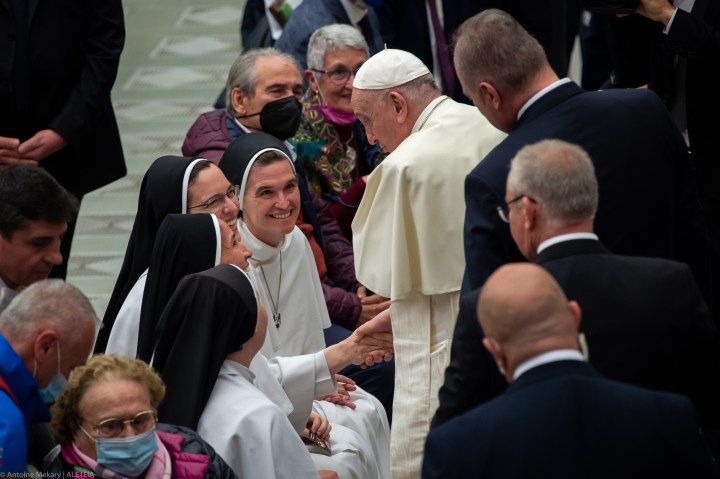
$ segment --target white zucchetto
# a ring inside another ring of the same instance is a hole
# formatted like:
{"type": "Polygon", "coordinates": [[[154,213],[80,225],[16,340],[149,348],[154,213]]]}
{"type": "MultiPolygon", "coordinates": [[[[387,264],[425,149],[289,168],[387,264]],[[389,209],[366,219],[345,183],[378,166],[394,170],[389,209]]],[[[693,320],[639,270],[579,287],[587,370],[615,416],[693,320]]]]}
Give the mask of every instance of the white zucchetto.
{"type": "Polygon", "coordinates": [[[371,57],[360,67],[353,82],[353,88],[368,90],[382,90],[395,87],[431,73],[421,60],[407,51],[395,49],[385,49],[371,57]]]}

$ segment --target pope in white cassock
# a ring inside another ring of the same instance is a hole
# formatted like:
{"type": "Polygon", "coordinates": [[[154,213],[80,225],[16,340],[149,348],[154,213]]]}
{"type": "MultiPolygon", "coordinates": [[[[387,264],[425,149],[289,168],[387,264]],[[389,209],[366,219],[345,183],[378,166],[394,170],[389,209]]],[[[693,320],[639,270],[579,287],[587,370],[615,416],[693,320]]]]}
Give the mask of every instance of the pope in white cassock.
{"type": "Polygon", "coordinates": [[[393,478],[420,478],[424,440],[438,403],[437,395],[450,354],[450,343],[458,310],[460,286],[465,266],[463,251],[464,179],[483,157],[503,139],[504,134],[492,127],[476,108],[456,102],[439,91],[428,68],[416,57],[406,51],[387,49],[370,58],[358,71],[353,84],[352,103],[355,114],[364,125],[369,142],[377,142],[389,155],[368,177],[366,190],[352,225],[357,279],[370,290],[391,299],[390,318],[394,339],[396,374],[391,441],[391,474],[393,478]]]}

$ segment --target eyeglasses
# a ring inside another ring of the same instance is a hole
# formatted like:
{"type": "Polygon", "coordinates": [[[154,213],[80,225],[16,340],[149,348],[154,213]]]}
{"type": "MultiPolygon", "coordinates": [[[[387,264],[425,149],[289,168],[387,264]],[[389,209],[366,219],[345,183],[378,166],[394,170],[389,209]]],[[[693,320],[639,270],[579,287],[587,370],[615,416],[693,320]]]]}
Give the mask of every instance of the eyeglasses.
{"type": "Polygon", "coordinates": [[[340,67],[336,69],[332,70],[327,70],[312,69],[310,70],[316,73],[325,74],[330,78],[330,80],[337,84],[342,84],[346,82],[351,75],[356,76],[361,66],[358,66],[356,69],[350,70],[344,67],[340,67]]]}
{"type": "Polygon", "coordinates": [[[155,410],[149,410],[138,413],[134,418],[127,420],[123,420],[112,418],[104,420],[99,423],[95,423],[85,418],[80,418],[92,425],[96,433],[101,437],[110,438],[119,436],[124,430],[126,424],[130,424],[133,430],[138,434],[145,432],[155,425],[157,418],[155,410]]]}
{"type": "Polygon", "coordinates": [[[232,200],[238,198],[239,196],[240,187],[237,185],[230,186],[225,195],[217,195],[212,198],[206,202],[202,204],[194,206],[189,207],[188,209],[204,208],[205,209],[210,210],[214,209],[224,202],[225,198],[226,197],[232,200]]]}
{"type": "Polygon", "coordinates": [[[501,220],[506,223],[509,223],[509,213],[510,205],[519,201],[523,198],[527,197],[530,202],[537,203],[534,199],[525,194],[520,194],[511,200],[507,202],[503,205],[497,207],[497,212],[501,220]]]}

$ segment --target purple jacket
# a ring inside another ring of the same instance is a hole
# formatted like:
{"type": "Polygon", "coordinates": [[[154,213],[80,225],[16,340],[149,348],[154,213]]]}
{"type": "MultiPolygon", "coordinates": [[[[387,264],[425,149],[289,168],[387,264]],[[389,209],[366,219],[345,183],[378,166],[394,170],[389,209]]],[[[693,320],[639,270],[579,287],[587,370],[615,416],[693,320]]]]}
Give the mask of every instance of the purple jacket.
{"type": "MultiPolygon", "coordinates": [[[[323,239],[322,247],[328,271],[328,281],[321,284],[330,318],[333,323],[351,330],[355,328],[362,309],[361,303],[355,292],[360,285],[355,275],[352,245],[344,235],[335,219],[331,216],[326,203],[314,195],[314,191],[309,188],[317,214],[323,239]]],[[[228,129],[226,110],[217,109],[200,115],[188,131],[182,147],[183,156],[205,158],[218,164],[226,148],[235,137],[228,129]]]]}
{"type": "Polygon", "coordinates": [[[201,157],[209,160],[217,165],[220,161],[222,155],[229,144],[234,139],[228,130],[226,124],[227,116],[225,110],[219,109],[201,114],[190,128],[186,136],[181,149],[184,157],[201,157]]]}

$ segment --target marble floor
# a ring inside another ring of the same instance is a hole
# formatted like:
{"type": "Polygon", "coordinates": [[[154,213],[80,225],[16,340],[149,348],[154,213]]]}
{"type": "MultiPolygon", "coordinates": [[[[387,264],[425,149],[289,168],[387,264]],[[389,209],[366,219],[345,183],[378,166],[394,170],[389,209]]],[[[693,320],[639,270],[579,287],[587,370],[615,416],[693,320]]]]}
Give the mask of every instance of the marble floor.
{"type": "Polygon", "coordinates": [[[209,110],[224,83],[229,66],[240,52],[239,25],[245,1],[211,0],[124,0],[126,40],[113,95],[128,171],[128,176],[86,196],[83,201],[68,269],[68,281],[77,286],[90,298],[99,316],[103,315],[122,262],[135,214],[140,183],[147,168],[157,157],[169,154],[179,155],[185,133],[198,115],[209,110]]]}

